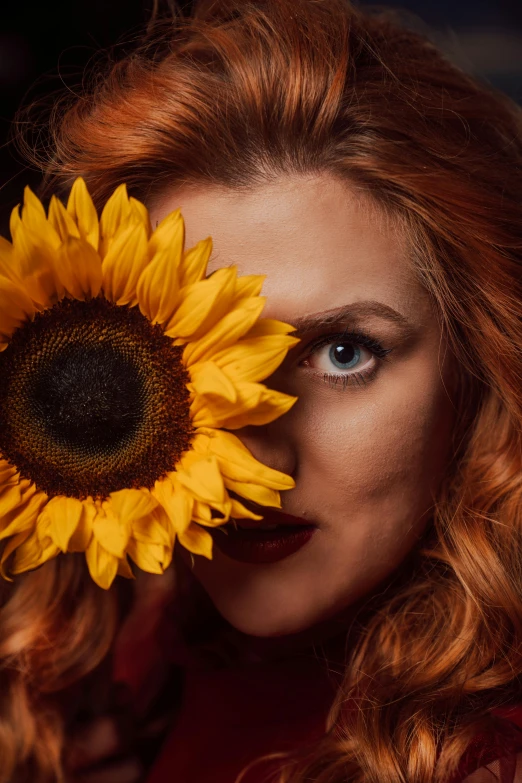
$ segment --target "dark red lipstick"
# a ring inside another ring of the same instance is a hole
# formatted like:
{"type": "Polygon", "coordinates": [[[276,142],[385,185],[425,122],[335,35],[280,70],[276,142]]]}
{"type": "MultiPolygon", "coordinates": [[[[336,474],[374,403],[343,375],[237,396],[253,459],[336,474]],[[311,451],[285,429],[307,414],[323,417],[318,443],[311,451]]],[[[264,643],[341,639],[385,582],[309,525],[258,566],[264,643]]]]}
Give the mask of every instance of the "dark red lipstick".
{"type": "Polygon", "coordinates": [[[259,521],[253,520],[237,520],[235,524],[231,522],[224,526],[224,530],[219,528],[210,529],[215,545],[222,553],[235,560],[243,562],[260,564],[276,562],[289,556],[303,547],[313,536],[318,527],[304,519],[266,508],[256,510],[263,514],[263,519],[259,521]],[[274,529],[264,529],[260,526],[275,525],[274,529]]]}

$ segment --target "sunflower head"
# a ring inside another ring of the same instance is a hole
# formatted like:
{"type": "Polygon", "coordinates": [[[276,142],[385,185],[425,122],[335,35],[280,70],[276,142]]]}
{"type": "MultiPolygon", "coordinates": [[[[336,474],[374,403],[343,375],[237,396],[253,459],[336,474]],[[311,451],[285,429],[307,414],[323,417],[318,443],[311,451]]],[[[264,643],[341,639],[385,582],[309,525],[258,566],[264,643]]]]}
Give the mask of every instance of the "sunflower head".
{"type": "Polygon", "coordinates": [[[212,538],[208,530],[237,517],[259,518],[242,499],[259,505],[280,506],[279,491],[294,486],[291,478],[258,462],[230,430],[273,421],[293,405],[295,398],[269,389],[262,383],[280,364],[296,340],[291,325],[260,317],[265,301],[260,295],[264,276],[238,276],[235,266],[206,274],[212,247],[210,236],[186,251],[183,218],[179,209],[169,215],[152,231],[146,206],[128,195],[124,184],[117,188],[98,217],[84,181],[76,179],[66,206],[53,195],[48,212],[28,187],[22,209],[12,210],[10,242],[0,237],[0,566],[3,577],[33,569],[61,553],[84,552],[93,580],[108,589],[117,574],[132,577],[131,561],[147,572],[162,573],[170,564],[176,540],[194,554],[212,558],[212,538]]]}

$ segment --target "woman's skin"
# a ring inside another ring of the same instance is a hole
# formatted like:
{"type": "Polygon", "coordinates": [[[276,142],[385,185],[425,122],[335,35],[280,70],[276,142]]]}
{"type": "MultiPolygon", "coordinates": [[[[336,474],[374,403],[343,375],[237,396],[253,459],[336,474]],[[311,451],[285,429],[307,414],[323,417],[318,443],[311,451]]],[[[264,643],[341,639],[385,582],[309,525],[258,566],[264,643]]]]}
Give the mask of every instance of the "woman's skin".
{"type": "MultiPolygon", "coordinates": [[[[271,425],[235,431],[260,460],[295,477],[295,489],[282,493],[283,511],[315,523],[320,527],[304,548],[275,564],[253,565],[230,560],[215,547],[212,561],[196,555],[193,571],[222,615],[241,632],[257,637],[311,638],[332,618],[342,616],[392,574],[410,551],[428,523],[434,494],[450,457],[455,410],[451,400],[457,377],[455,362],[446,348],[436,313],[413,268],[406,237],[394,221],[384,216],[365,195],[327,174],[286,178],[242,192],[207,186],[191,186],[166,192],[150,206],[153,226],[174,209],[181,207],[186,229],[186,249],[210,234],[214,249],[208,271],[236,263],[240,274],[266,274],[263,292],[268,298],[263,315],[298,325],[302,340],[267,384],[300,398],[291,411],[271,425]],[[356,332],[364,333],[383,348],[380,360],[366,347],[353,350],[356,332]],[[342,358],[350,367],[337,367],[328,356],[331,346],[346,346],[342,358]],[[319,337],[330,343],[313,349],[319,337]]],[[[111,783],[134,783],[141,779],[136,760],[128,757],[119,769],[103,761],[119,750],[113,725],[104,732],[94,725],[97,738],[82,744],[70,777],[71,783],[104,783],[109,773],[111,783]]],[[[161,592],[162,577],[143,576],[147,580],[161,592]]],[[[192,558],[182,547],[177,554],[190,566],[192,558]]]]}
{"type": "Polygon", "coordinates": [[[258,459],[295,477],[295,489],[282,493],[282,511],[318,524],[319,528],[303,549],[276,563],[251,565],[230,559],[215,546],[212,561],[196,555],[194,573],[222,615],[241,632],[262,638],[297,633],[325,620],[369,593],[399,566],[427,524],[435,490],[449,458],[455,411],[451,401],[454,370],[432,302],[417,278],[409,253],[407,239],[394,220],[387,218],[359,191],[326,173],[312,176],[287,176],[245,192],[202,185],[167,191],[150,206],[153,226],[178,206],[185,220],[187,249],[210,234],[214,245],[209,270],[236,264],[240,274],[267,274],[262,294],[268,297],[263,316],[282,320],[298,326],[301,340],[267,384],[300,398],[291,411],[270,425],[235,431],[258,459]],[[382,346],[381,359],[366,347],[354,348],[360,331],[382,346]],[[330,359],[330,349],[337,345],[342,357],[340,368],[330,359]],[[313,343],[324,337],[329,344],[314,348],[313,343]]]}

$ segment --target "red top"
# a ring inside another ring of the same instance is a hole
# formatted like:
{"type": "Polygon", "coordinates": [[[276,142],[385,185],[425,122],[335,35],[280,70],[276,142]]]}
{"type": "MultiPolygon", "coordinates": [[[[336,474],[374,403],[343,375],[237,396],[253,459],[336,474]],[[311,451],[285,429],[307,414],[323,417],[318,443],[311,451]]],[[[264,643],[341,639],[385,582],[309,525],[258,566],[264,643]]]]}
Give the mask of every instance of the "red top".
{"type": "MultiPolygon", "coordinates": [[[[172,730],[148,778],[146,783],[235,783],[236,777],[246,764],[265,753],[295,749],[324,734],[327,713],[334,695],[333,684],[317,676],[317,663],[304,659],[277,661],[276,665],[251,667],[247,669],[210,671],[186,669],[184,701],[172,730]]],[[[506,756],[505,744],[501,750],[497,743],[486,738],[474,741],[463,759],[458,774],[448,783],[459,783],[475,770],[502,757],[502,762],[494,770],[499,777],[499,783],[513,783],[516,765],[516,751],[522,751],[522,735],[506,742],[511,753],[506,756]]],[[[278,761],[254,765],[244,777],[241,783],[265,783],[268,771],[278,769],[278,761]]],[[[522,706],[511,712],[510,720],[522,729],[522,706]]]]}
{"type": "MultiPolygon", "coordinates": [[[[146,783],[233,783],[245,764],[264,753],[289,750],[320,736],[324,730],[324,722],[334,693],[326,678],[310,677],[312,667],[310,661],[305,658],[278,661],[276,666],[254,665],[242,669],[200,670],[190,668],[186,670],[184,701],[172,730],[146,783]]],[[[245,776],[244,783],[258,783],[260,773],[267,774],[267,764],[257,766],[245,776]]]]}
{"type": "MultiPolygon", "coordinates": [[[[265,753],[293,750],[318,738],[325,732],[327,716],[338,685],[320,658],[325,646],[297,651],[286,657],[277,656],[279,640],[249,641],[239,664],[232,667],[209,662],[208,657],[188,654],[182,645],[177,646],[174,663],[183,667],[184,675],[183,699],[170,733],[147,779],[148,783],[232,783],[247,764],[265,753]]],[[[501,783],[514,783],[517,752],[522,752],[522,722],[522,707],[495,712],[509,721],[501,738],[482,737],[471,744],[463,758],[458,773],[449,783],[459,783],[475,770],[498,759],[503,759],[494,769],[501,783]]],[[[135,694],[153,681],[160,666],[161,654],[152,642],[154,621],[149,613],[149,623],[141,627],[144,635],[120,645],[116,652],[115,679],[126,683],[135,694]]],[[[281,762],[276,760],[255,765],[242,779],[242,783],[264,783],[268,772],[277,769],[281,762]]],[[[327,650],[330,663],[342,660],[343,638],[337,637],[337,641],[329,641],[327,650]]],[[[333,669],[341,672],[342,665],[333,669]]]]}

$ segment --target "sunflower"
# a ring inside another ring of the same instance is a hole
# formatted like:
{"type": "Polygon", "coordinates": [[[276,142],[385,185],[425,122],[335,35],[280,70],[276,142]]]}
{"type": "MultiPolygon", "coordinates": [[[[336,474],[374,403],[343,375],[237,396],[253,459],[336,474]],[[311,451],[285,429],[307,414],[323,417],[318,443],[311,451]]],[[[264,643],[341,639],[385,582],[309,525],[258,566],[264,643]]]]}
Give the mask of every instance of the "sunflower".
{"type": "Polygon", "coordinates": [[[235,518],[262,519],[243,503],[280,507],[279,491],[294,486],[291,478],[258,462],[230,429],[269,423],[287,411],[296,399],[260,384],[280,365],[290,347],[297,342],[290,325],[260,317],[265,300],[260,294],[264,276],[238,276],[236,267],[222,268],[207,277],[207,265],[213,245],[210,236],[185,251],[184,221],[179,209],[170,214],[152,231],[146,206],[128,195],[125,184],[117,188],[98,217],[84,180],[75,180],[66,205],[53,195],[47,212],[32,190],[25,188],[23,209],[15,208],[11,216],[12,243],[0,237],[0,513],[1,569],[4,577],[34,569],[63,552],[84,552],[91,576],[100,587],[108,589],[117,574],[132,578],[131,561],[146,572],[161,573],[170,565],[175,541],[194,554],[212,558],[212,537],[208,530],[235,518]]]}

